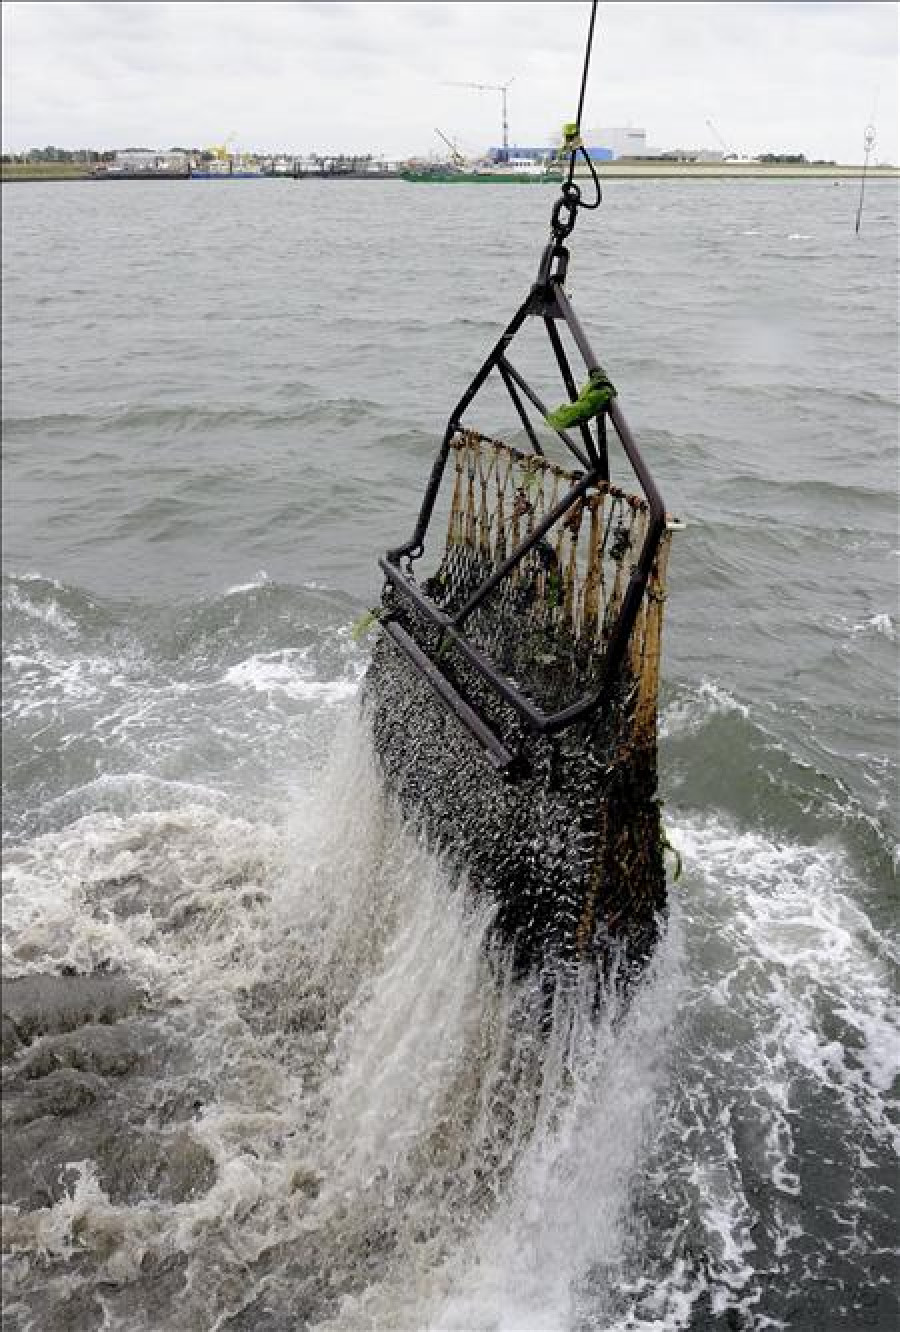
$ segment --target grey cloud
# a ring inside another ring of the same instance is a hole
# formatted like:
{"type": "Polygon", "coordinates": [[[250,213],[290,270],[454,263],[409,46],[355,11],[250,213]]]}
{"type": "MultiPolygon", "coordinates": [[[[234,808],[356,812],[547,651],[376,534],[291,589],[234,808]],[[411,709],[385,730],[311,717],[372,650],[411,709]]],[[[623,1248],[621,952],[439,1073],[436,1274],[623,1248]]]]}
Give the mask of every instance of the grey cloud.
{"type": "MultiPolygon", "coordinates": [[[[452,80],[494,84],[514,78],[509,95],[510,131],[519,142],[539,142],[574,112],[589,5],[585,3],[425,3],[328,0],[324,3],[115,3],[44,3],[4,7],[4,148],[56,141],[66,146],[213,141],[234,129],[242,147],[305,149],[316,143],[349,150],[380,149],[399,156],[436,147],[432,126],[439,124],[469,149],[481,149],[499,138],[499,101],[495,95],[444,86],[452,80]]],[[[854,157],[878,87],[880,154],[897,159],[897,10],[891,3],[601,3],[594,61],[585,114],[588,125],[637,122],[659,146],[716,145],[705,122],[711,116],[728,140],[747,151],[791,148],[817,156],[854,157]]]]}

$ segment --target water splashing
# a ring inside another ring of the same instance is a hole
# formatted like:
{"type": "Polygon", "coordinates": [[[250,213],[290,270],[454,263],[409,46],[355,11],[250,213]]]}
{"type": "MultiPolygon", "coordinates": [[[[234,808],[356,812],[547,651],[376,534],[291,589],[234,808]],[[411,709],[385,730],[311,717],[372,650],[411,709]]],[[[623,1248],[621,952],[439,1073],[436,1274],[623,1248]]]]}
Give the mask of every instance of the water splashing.
{"type": "MultiPolygon", "coordinates": [[[[130,1192],[110,1163],[120,1159],[83,1127],[83,1151],[53,1200],[21,1196],[5,1216],[11,1296],[30,1287],[29,1303],[46,1329],[62,1326],[72,1298],[123,1327],[153,1327],[296,1328],[299,1309],[312,1326],[508,1327],[552,1323],[601,1257],[616,1258],[644,1122],[652,1110],[675,974],[670,947],[627,1009],[612,982],[602,1005],[588,982],[556,995],[549,1031],[541,979],[518,981],[491,931],[493,911],[403,826],[381,792],[364,723],[352,717],[340,731],[322,783],[300,795],[278,833],[201,810],[167,822],[166,838],[148,815],[90,820],[29,844],[31,883],[93,866],[93,879],[68,882],[46,924],[81,948],[103,916],[113,918],[120,964],[144,985],[155,1046],[151,1067],[101,1093],[94,1108],[112,1135],[151,1130],[170,1153],[190,1147],[205,1164],[180,1191],[151,1171],[130,1192]],[[144,912],[125,909],[123,870],[142,875],[144,912]],[[72,857],[79,835],[91,852],[72,857]]],[[[16,958],[18,941],[11,926],[6,956],[16,958]]]]}

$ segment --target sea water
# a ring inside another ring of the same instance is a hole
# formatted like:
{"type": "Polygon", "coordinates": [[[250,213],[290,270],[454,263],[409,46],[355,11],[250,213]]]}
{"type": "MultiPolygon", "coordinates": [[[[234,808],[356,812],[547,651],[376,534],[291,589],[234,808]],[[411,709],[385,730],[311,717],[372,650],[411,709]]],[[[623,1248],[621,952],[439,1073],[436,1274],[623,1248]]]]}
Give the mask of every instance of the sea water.
{"type": "Polygon", "coordinates": [[[661,791],[668,834],[683,863],[654,960],[630,997],[568,995],[542,1034],[541,997],[488,948],[491,910],[399,821],[380,788],[357,695],[369,648],[351,629],[379,594],[376,554],[408,536],[448,413],[534,278],[555,192],[550,188],[271,181],[4,185],[4,858],[2,975],[14,1026],[4,1030],[3,1319],[9,1329],[542,1331],[602,1329],[894,1329],[898,1319],[897,558],[897,194],[893,182],[870,182],[860,237],[849,182],[609,181],[600,211],[582,215],[571,241],[570,293],[671,511],[686,523],[672,550],[661,703],[661,791]],[[51,984],[94,984],[80,1016],[55,1021],[51,984]],[[29,993],[45,1000],[46,1034],[21,1004],[29,993]]]}

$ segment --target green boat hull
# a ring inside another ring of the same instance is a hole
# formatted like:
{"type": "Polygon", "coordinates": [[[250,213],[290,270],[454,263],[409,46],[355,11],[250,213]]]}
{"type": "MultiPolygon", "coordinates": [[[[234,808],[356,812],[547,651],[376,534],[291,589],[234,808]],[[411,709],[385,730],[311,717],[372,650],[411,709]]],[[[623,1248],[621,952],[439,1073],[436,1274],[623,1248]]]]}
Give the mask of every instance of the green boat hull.
{"type": "Polygon", "coordinates": [[[509,183],[524,184],[561,184],[563,178],[560,173],[529,174],[522,172],[461,172],[439,171],[404,171],[399,173],[401,179],[415,183],[442,183],[487,184],[509,183]]]}

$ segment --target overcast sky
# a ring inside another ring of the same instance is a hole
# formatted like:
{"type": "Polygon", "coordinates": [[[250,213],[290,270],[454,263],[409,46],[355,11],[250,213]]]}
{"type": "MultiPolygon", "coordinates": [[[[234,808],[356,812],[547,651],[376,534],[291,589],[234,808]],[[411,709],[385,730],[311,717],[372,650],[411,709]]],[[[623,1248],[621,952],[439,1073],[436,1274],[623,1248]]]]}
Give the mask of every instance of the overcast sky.
{"type": "MultiPolygon", "coordinates": [[[[590,4],[536,2],[339,0],[227,3],[13,0],[3,4],[3,150],[35,147],[210,146],[233,135],[232,147],[243,150],[376,152],[394,157],[440,150],[436,126],[471,153],[500,142],[501,94],[451,86],[452,82],[507,83],[511,143],[544,145],[575,112],[590,4]]],[[[864,130],[874,113],[878,134],[876,160],[898,162],[898,6],[893,3],[619,3],[601,3],[583,126],[633,125],[646,128],[649,143],[660,148],[721,146],[707,121],[736,152],[791,151],[847,162],[861,161],[864,130]]]]}

